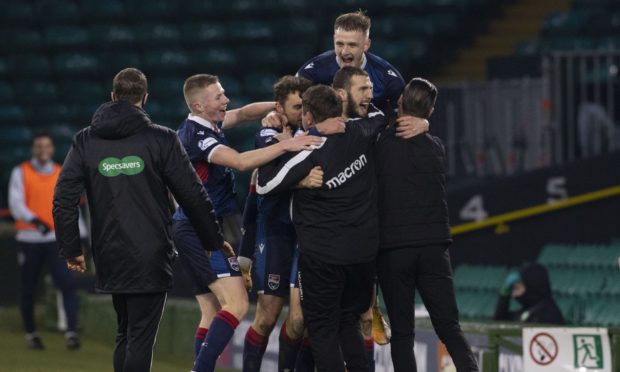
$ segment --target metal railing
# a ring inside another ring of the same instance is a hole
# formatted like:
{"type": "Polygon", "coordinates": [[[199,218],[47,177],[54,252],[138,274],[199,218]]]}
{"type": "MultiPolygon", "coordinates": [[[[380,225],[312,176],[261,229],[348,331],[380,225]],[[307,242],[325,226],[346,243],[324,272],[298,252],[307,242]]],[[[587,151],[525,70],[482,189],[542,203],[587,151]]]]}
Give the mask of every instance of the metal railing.
{"type": "Polygon", "coordinates": [[[620,51],[575,52],[555,52],[542,57],[543,76],[539,78],[469,82],[441,86],[435,115],[431,118],[432,131],[444,139],[447,149],[449,175],[476,177],[495,176],[504,176],[574,160],[620,149],[620,132],[617,128],[620,111],[620,104],[616,101],[620,95],[620,81],[617,76],[620,63],[620,51]]]}

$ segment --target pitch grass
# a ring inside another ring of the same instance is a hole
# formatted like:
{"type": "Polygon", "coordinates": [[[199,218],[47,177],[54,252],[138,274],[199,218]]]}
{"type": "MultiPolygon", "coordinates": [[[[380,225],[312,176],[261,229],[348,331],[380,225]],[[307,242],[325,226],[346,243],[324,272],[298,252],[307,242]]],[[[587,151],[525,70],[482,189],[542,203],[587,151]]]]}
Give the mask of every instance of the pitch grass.
{"type": "MultiPolygon", "coordinates": [[[[113,345],[89,340],[87,336],[81,337],[82,349],[75,351],[69,351],[65,348],[64,335],[57,332],[39,332],[46,348],[42,351],[30,350],[26,348],[24,336],[21,326],[21,320],[15,307],[0,307],[0,372],[112,372],[112,363],[113,345]]],[[[190,371],[192,362],[169,355],[161,355],[156,352],[153,364],[152,372],[169,372],[190,371]]],[[[234,371],[220,369],[219,372],[232,372],[234,371]]]]}

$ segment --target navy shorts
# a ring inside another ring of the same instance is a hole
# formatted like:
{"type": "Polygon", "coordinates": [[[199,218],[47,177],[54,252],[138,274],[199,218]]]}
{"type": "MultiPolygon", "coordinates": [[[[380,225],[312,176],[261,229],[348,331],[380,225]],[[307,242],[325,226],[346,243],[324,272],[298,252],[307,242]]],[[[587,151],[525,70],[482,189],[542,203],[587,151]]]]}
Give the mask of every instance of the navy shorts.
{"type": "Polygon", "coordinates": [[[290,224],[279,223],[275,221],[257,224],[255,252],[254,251],[253,278],[253,285],[258,294],[263,294],[272,295],[285,298],[289,293],[289,287],[291,283],[295,284],[296,280],[291,281],[292,276],[291,272],[294,261],[296,263],[295,257],[296,245],[297,240],[294,226],[290,224]]]}
{"type": "Polygon", "coordinates": [[[208,286],[219,278],[239,276],[241,275],[238,262],[236,257],[232,257],[226,258],[220,250],[212,251],[210,258],[204,249],[191,224],[187,219],[180,221],[174,221],[173,226],[173,237],[176,248],[179,253],[179,259],[185,271],[194,284],[194,293],[197,295],[211,292],[208,286]]]}

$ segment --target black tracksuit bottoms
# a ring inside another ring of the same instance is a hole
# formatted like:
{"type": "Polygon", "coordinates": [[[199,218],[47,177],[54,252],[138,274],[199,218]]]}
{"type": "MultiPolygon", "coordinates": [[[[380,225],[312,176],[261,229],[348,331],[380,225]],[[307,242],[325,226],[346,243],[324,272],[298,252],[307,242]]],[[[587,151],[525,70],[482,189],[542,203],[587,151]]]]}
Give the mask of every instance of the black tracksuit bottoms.
{"type": "Polygon", "coordinates": [[[157,333],[167,297],[166,291],[161,293],[112,294],[113,304],[116,311],[118,328],[114,353],[114,372],[149,372],[152,364],[153,350],[157,333]]]}
{"type": "Polygon", "coordinates": [[[308,331],[311,348],[318,372],[343,372],[345,364],[348,372],[367,372],[369,368],[360,327],[360,316],[370,308],[376,273],[376,265],[374,261],[367,263],[347,265],[330,264],[304,254],[300,252],[299,263],[299,279],[302,310],[308,331]]]}
{"type": "Polygon", "coordinates": [[[395,372],[413,372],[417,371],[413,350],[415,321],[414,316],[414,296],[416,287],[428,311],[434,328],[439,338],[445,345],[452,358],[458,372],[467,372],[478,371],[478,367],[470,347],[460,327],[452,277],[452,271],[448,249],[448,245],[433,245],[435,246],[410,247],[381,250],[377,259],[378,277],[390,321],[392,333],[391,343],[391,354],[395,372]]]}

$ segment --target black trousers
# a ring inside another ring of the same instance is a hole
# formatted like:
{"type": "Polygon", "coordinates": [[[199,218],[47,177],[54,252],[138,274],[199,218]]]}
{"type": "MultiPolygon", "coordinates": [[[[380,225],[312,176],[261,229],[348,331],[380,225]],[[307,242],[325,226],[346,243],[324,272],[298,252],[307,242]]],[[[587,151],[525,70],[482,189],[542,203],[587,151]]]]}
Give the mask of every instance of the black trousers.
{"type": "Polygon", "coordinates": [[[307,327],[312,351],[318,372],[343,372],[345,364],[348,372],[367,372],[369,368],[359,322],[360,316],[370,307],[375,279],[375,262],[350,265],[337,265],[326,263],[303,254],[299,255],[299,278],[302,310],[307,327]]]}
{"type": "Polygon", "coordinates": [[[113,294],[113,304],[116,311],[118,328],[114,353],[114,372],[149,372],[152,364],[153,350],[160,321],[162,317],[167,295],[164,291],[160,293],[136,294],[113,294]]]}
{"type": "Polygon", "coordinates": [[[477,363],[460,327],[453,283],[450,259],[447,245],[432,246],[384,250],[379,253],[377,261],[377,268],[379,281],[387,309],[392,331],[391,346],[391,354],[395,372],[408,372],[417,371],[413,350],[415,321],[414,316],[414,295],[417,288],[428,311],[434,328],[439,338],[445,345],[453,360],[458,372],[478,371],[477,363]]]}

